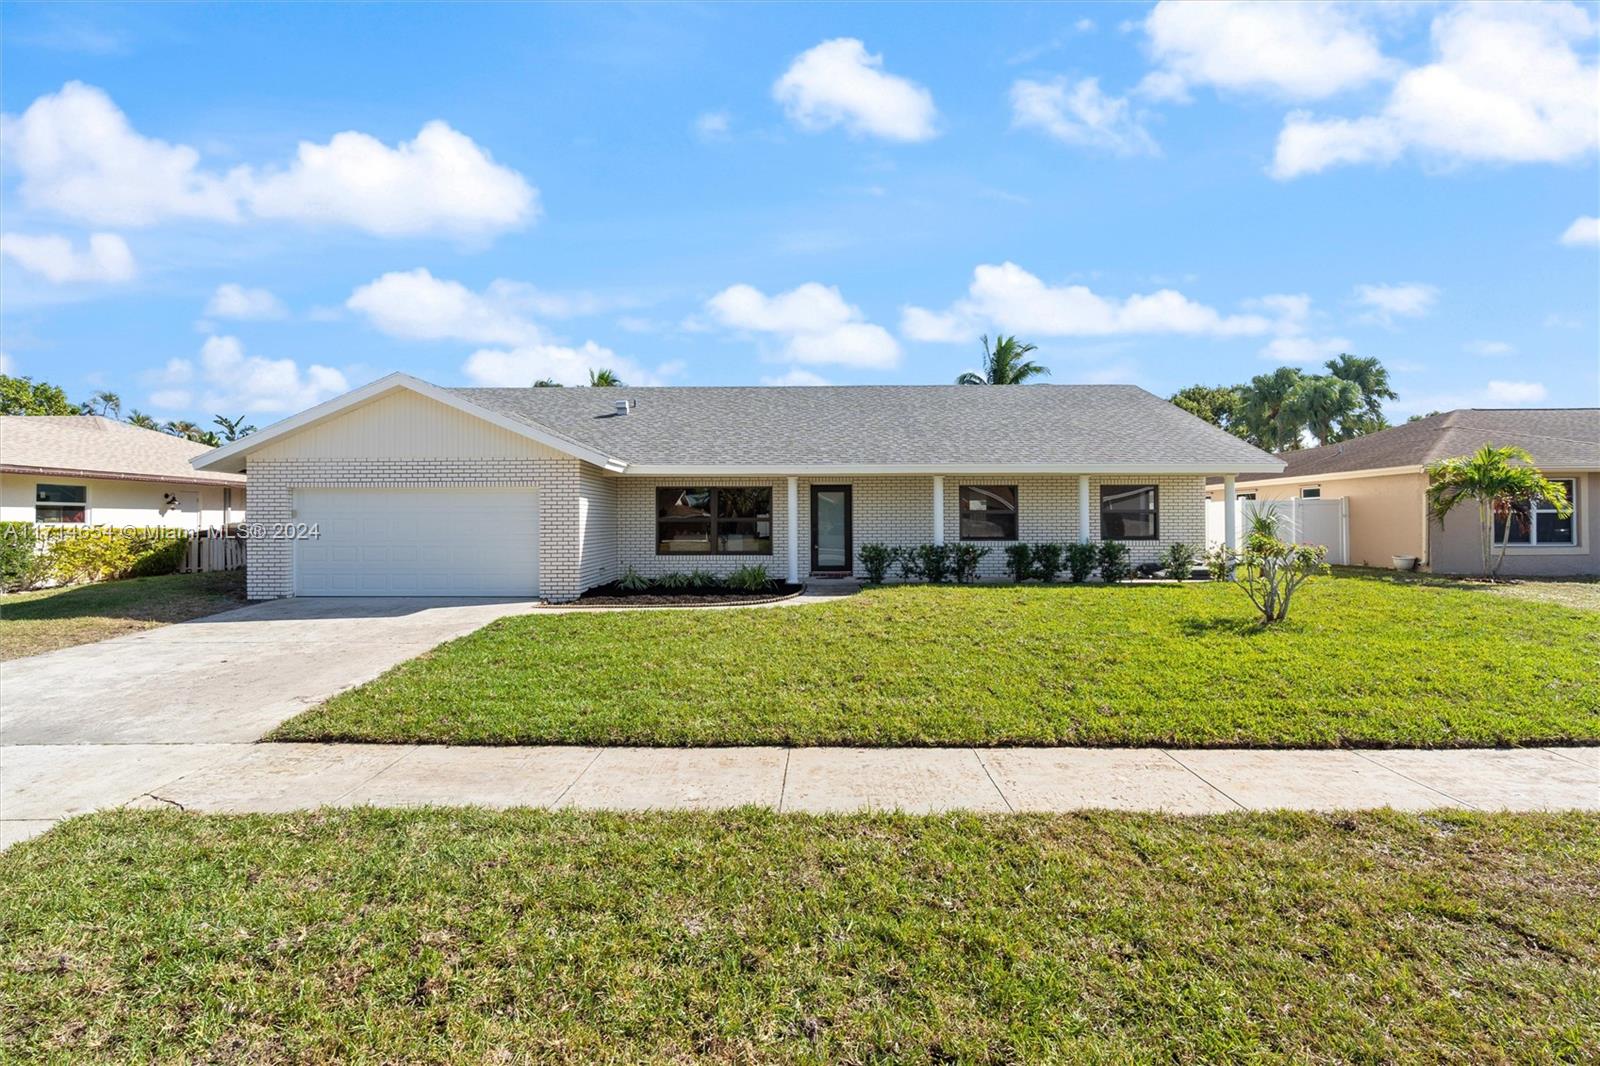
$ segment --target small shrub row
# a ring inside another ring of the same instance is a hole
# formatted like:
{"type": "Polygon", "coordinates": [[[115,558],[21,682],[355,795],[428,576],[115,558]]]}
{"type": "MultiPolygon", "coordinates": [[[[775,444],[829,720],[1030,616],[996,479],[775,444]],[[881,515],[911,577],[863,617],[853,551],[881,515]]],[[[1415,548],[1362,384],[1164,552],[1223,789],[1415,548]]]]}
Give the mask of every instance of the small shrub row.
{"type": "MultiPolygon", "coordinates": [[[[1050,584],[1064,573],[1073,583],[1081,583],[1098,573],[1102,581],[1114,584],[1128,579],[1134,574],[1126,544],[1109,541],[1100,543],[1071,543],[1011,544],[1004,549],[1008,571],[1015,582],[1035,580],[1050,584]]],[[[901,581],[923,580],[937,584],[951,577],[960,584],[975,580],[978,563],[992,550],[968,543],[895,547],[874,543],[863,545],[857,554],[869,583],[882,584],[897,567],[901,581]]],[[[1166,550],[1160,563],[1149,566],[1152,573],[1164,571],[1168,577],[1183,581],[1191,577],[1197,555],[1187,544],[1175,543],[1166,550]]]]}
{"type": "Polygon", "coordinates": [[[858,557],[870,583],[883,584],[891,570],[897,568],[900,579],[904,581],[922,580],[936,584],[951,580],[963,584],[975,581],[980,563],[992,550],[968,542],[949,545],[926,544],[913,546],[893,547],[874,543],[863,545],[858,552],[858,557]]]}
{"type": "Polygon", "coordinates": [[[641,574],[632,566],[627,567],[616,583],[619,588],[628,592],[643,592],[651,589],[669,592],[697,589],[703,590],[718,589],[754,593],[768,591],[776,587],[778,583],[770,574],[766,566],[761,564],[750,564],[739,567],[725,576],[703,569],[695,569],[687,572],[675,571],[648,578],[641,574]]]}
{"type": "Polygon", "coordinates": [[[155,528],[88,527],[43,527],[24,522],[0,523],[0,586],[9,592],[29,589],[49,583],[69,584],[175,573],[182,565],[188,537],[183,531],[155,528]]]}

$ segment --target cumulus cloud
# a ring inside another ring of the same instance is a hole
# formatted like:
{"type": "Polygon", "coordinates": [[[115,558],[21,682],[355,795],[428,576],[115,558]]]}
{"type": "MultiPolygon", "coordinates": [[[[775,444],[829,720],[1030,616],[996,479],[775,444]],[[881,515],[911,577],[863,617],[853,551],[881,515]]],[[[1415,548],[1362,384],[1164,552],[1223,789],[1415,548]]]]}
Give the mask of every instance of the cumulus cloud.
{"type": "Polygon", "coordinates": [[[1342,336],[1316,336],[1317,317],[1313,312],[1310,295],[1302,294],[1274,294],[1245,301],[1243,306],[1270,316],[1273,336],[1259,352],[1261,358],[1280,364],[1303,365],[1319,364],[1334,356],[1351,350],[1351,343],[1342,336]]]}
{"type": "Polygon", "coordinates": [[[1170,289],[1118,298],[1098,294],[1083,285],[1051,286],[1015,263],[977,266],[966,296],[940,312],[912,306],[902,309],[902,331],[912,339],[935,341],[967,340],[987,326],[1031,336],[1109,336],[1127,334],[1176,334],[1226,336],[1260,335],[1272,330],[1272,320],[1260,314],[1224,314],[1170,289]]]}
{"type": "Polygon", "coordinates": [[[13,260],[25,269],[55,283],[90,282],[120,282],[132,279],[137,273],[136,263],[129,247],[122,237],[109,233],[91,234],[83,251],[76,249],[70,239],[61,235],[35,235],[8,233],[0,236],[0,254],[13,260]]]}
{"type": "Polygon", "coordinates": [[[825,386],[831,383],[816,373],[802,368],[793,368],[781,375],[761,377],[761,384],[767,386],[825,386]]]}
{"type": "Polygon", "coordinates": [[[549,378],[565,385],[587,385],[590,370],[611,369],[628,385],[660,385],[666,374],[650,371],[591,340],[578,347],[541,343],[527,344],[504,350],[483,349],[472,353],[463,365],[463,372],[475,384],[490,387],[526,387],[538,380],[549,378]]]}
{"type": "Polygon", "coordinates": [[[176,411],[200,407],[207,410],[241,411],[253,414],[297,411],[314,405],[350,388],[344,374],[336,368],[313,364],[302,370],[294,359],[271,359],[246,354],[238,339],[231,336],[211,336],[204,342],[197,362],[187,359],[173,359],[146,380],[157,387],[150,395],[150,404],[158,409],[176,411]]]}
{"type": "Polygon", "coordinates": [[[347,130],[324,144],[302,142],[287,165],[260,170],[242,165],[225,171],[204,168],[197,149],[142,135],[103,90],[75,81],[34,101],[20,116],[0,116],[0,129],[9,163],[20,173],[19,192],[26,205],[93,224],[147,226],[171,220],[203,219],[234,223],[253,217],[347,226],[385,237],[426,235],[483,236],[525,225],[538,216],[538,193],[519,173],[497,163],[470,138],[438,120],[426,124],[414,139],[391,147],[366,134],[347,130]]]}
{"type": "Polygon", "coordinates": [[[715,111],[699,114],[693,124],[693,130],[697,138],[704,142],[724,141],[729,139],[731,131],[731,117],[727,111],[715,111]]]}
{"type": "Polygon", "coordinates": [[[337,134],[326,144],[300,142],[295,160],[285,169],[256,177],[250,186],[249,205],[257,217],[352,226],[383,237],[441,234],[461,236],[492,234],[519,227],[537,217],[539,208],[536,190],[518,173],[497,163],[470,138],[438,120],[427,123],[413,140],[390,147],[364,133],[349,131],[337,134]]]}
{"type": "Polygon", "coordinates": [[[1366,319],[1389,325],[1395,318],[1424,316],[1432,310],[1440,293],[1436,286],[1419,283],[1398,284],[1363,284],[1355,287],[1356,302],[1367,309],[1366,319]]]}
{"type": "Polygon", "coordinates": [[[1568,3],[1540,4],[1464,4],[1437,15],[1432,24],[1435,61],[1402,73],[1378,113],[1354,117],[1319,118],[1307,110],[1290,113],[1280,134],[1270,174],[1288,180],[1338,165],[1391,163],[1408,154],[1446,165],[1474,162],[1569,162],[1589,155],[1600,145],[1600,94],[1594,92],[1600,69],[1582,60],[1574,46],[1593,39],[1596,24],[1587,9],[1568,3]]]}
{"type": "Polygon", "coordinates": [[[1264,93],[1295,100],[1316,100],[1369,83],[1388,74],[1394,65],[1383,56],[1373,33],[1361,21],[1356,7],[1331,3],[1181,2],[1162,0],[1147,16],[1143,25],[1156,68],[1141,84],[1141,92],[1151,98],[1184,100],[1192,87],[1209,86],[1226,91],[1264,93]]]}
{"type": "Polygon", "coordinates": [[[1600,217],[1588,216],[1580,216],[1564,231],[1560,239],[1561,244],[1569,246],[1591,246],[1600,245],[1600,217]]]}
{"type": "Polygon", "coordinates": [[[543,340],[543,331],[491,288],[489,293],[478,293],[455,281],[436,278],[425,268],[388,273],[356,289],[346,302],[346,307],[366,317],[373,326],[387,335],[412,340],[454,340],[472,343],[524,345],[543,340]]]}
{"type": "Polygon", "coordinates": [[[204,311],[205,315],[217,318],[245,320],[260,320],[284,318],[287,314],[287,309],[273,293],[263,288],[247,288],[236,283],[225,283],[218,286],[208,302],[204,311]]]}
{"type": "Polygon", "coordinates": [[[923,141],[937,136],[937,112],[930,92],[913,81],[884,72],[882,55],[869,54],[859,38],[839,38],[825,41],[800,54],[773,86],[773,95],[793,122],[811,132],[842,126],[853,134],[901,141],[923,141]]]}
{"type": "Polygon", "coordinates": [[[1548,392],[1544,385],[1538,382],[1491,380],[1486,385],[1485,393],[1491,401],[1509,406],[1522,406],[1542,402],[1547,398],[1548,392]]]}
{"type": "Polygon", "coordinates": [[[1062,77],[1047,82],[1019,79],[1011,87],[1012,123],[1014,127],[1036,129],[1063,143],[1107,150],[1121,155],[1158,154],[1158,147],[1133,113],[1127,99],[1104,94],[1095,78],[1086,78],[1071,84],[1062,77]]]}
{"type": "Polygon", "coordinates": [[[706,312],[714,322],[726,328],[772,334],[784,338],[783,358],[807,364],[830,364],[879,369],[897,366],[901,348],[884,328],[865,321],[860,309],[846,302],[837,288],[810,282],[770,297],[748,284],[733,285],[706,302],[706,312]]]}

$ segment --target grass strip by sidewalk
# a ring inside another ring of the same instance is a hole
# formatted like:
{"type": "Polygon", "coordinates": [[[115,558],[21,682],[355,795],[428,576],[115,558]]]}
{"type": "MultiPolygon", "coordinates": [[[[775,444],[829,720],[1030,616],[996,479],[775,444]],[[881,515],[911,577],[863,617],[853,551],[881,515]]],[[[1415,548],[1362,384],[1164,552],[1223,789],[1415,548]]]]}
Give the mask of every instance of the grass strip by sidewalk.
{"type": "Polygon", "coordinates": [[[245,603],[244,571],[220,572],[164,575],[9,594],[0,599],[0,660],[13,659],[104,639],[219,612],[245,603]]]}
{"type": "Polygon", "coordinates": [[[759,811],[634,815],[436,809],[410,812],[361,809],[240,817],[116,811],[71,821],[0,856],[0,1057],[128,1060],[615,1061],[1425,1061],[1578,1060],[1600,1045],[1600,816],[1589,815],[1241,814],[1202,818],[1100,813],[1065,816],[782,816],[759,811]]]}
{"type": "Polygon", "coordinates": [[[426,654],[283,724],[272,739],[501,744],[523,743],[864,745],[1471,746],[1600,741],[1600,615],[1570,607],[1509,599],[1482,586],[1410,583],[1352,574],[1313,581],[1298,594],[1291,620],[1264,631],[1254,624],[1245,595],[1231,586],[896,587],[810,607],[715,612],[623,613],[508,618],[426,654]]]}

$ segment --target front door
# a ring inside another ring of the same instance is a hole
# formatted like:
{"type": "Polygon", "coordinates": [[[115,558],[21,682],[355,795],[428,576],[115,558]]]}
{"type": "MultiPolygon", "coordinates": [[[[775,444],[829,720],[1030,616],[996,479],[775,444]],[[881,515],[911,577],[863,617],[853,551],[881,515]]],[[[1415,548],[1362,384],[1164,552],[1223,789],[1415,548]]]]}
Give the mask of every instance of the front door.
{"type": "Polygon", "coordinates": [[[851,487],[847,485],[812,485],[811,490],[811,569],[814,574],[844,574],[852,571],[853,552],[851,526],[851,487]]]}

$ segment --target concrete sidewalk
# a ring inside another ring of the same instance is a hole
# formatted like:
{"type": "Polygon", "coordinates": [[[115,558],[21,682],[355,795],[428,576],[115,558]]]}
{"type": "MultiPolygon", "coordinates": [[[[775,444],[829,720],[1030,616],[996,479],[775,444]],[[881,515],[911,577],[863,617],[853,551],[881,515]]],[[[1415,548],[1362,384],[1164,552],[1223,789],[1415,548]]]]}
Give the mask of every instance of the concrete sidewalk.
{"type": "Polygon", "coordinates": [[[0,846],[27,838],[65,817],[112,806],[169,807],[211,812],[274,812],[330,805],[408,806],[457,804],[618,809],[704,809],[754,804],[794,813],[875,810],[1063,811],[1098,808],[1201,814],[1246,809],[1460,808],[1525,810],[1600,809],[1600,748],[1314,751],[1041,748],[972,749],[461,747],[339,744],[15,744],[0,748],[0,846]]]}

